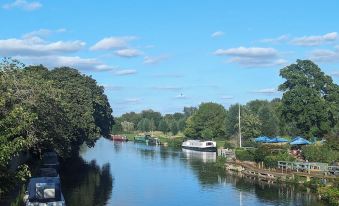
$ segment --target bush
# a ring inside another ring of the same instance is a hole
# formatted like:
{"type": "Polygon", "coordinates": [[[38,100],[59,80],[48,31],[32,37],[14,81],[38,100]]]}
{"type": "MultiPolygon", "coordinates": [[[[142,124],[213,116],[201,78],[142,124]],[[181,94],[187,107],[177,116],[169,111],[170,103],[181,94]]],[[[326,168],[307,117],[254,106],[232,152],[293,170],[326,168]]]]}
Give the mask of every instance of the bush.
{"type": "Polygon", "coordinates": [[[235,151],[236,157],[237,159],[243,161],[253,161],[255,160],[254,155],[254,151],[246,150],[237,150],[235,151]]]}
{"type": "Polygon", "coordinates": [[[263,161],[266,167],[275,168],[278,166],[278,161],[293,161],[294,159],[294,157],[290,155],[286,152],[279,152],[281,153],[270,155],[265,157],[263,161]]]}
{"type": "Polygon", "coordinates": [[[278,154],[283,153],[287,153],[288,148],[289,150],[289,145],[285,145],[267,144],[263,144],[258,147],[258,148],[255,152],[255,160],[256,162],[260,162],[264,161],[267,156],[275,156],[278,154]]]}
{"type": "Polygon", "coordinates": [[[233,149],[234,147],[234,145],[228,141],[225,141],[224,148],[233,149]]]}
{"type": "Polygon", "coordinates": [[[330,187],[319,187],[318,190],[319,195],[325,200],[329,202],[331,204],[335,205],[339,205],[339,190],[338,188],[330,187]]]}
{"type": "Polygon", "coordinates": [[[339,160],[339,152],[331,149],[331,148],[328,147],[323,145],[307,145],[302,148],[302,153],[305,159],[311,162],[321,162],[328,163],[330,164],[339,160]]]}

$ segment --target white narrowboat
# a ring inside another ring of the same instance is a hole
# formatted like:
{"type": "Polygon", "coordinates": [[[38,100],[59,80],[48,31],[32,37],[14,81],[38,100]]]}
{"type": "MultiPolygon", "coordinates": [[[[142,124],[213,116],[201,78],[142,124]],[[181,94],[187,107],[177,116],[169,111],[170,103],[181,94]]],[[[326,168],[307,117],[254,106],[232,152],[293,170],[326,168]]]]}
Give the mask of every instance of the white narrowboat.
{"type": "Polygon", "coordinates": [[[216,143],[215,141],[211,141],[195,140],[187,140],[182,143],[182,148],[187,149],[199,151],[214,152],[218,151],[217,150],[216,143]]]}

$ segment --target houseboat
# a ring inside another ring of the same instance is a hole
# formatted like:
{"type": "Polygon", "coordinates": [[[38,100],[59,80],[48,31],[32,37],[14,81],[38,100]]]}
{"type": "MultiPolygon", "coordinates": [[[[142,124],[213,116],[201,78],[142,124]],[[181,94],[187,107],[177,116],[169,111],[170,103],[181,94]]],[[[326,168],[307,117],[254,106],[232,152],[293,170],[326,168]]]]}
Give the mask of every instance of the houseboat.
{"type": "Polygon", "coordinates": [[[216,143],[215,141],[211,141],[195,140],[187,140],[182,143],[182,148],[186,149],[199,151],[212,152],[216,152],[217,150],[216,143]]]}
{"type": "Polygon", "coordinates": [[[128,141],[128,138],[126,136],[118,135],[111,135],[112,140],[115,141],[128,141]]]}
{"type": "Polygon", "coordinates": [[[28,206],[42,205],[46,205],[65,206],[65,202],[64,197],[61,191],[60,177],[38,177],[36,178],[31,178],[28,185],[26,194],[24,198],[25,205],[28,206]]]}

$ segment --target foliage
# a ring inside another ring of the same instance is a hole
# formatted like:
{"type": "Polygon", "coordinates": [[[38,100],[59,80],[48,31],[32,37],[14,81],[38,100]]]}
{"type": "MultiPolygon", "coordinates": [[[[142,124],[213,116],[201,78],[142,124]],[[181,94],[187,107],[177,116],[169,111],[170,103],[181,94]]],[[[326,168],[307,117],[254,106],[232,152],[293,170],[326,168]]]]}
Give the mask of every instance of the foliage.
{"type": "MultiPolygon", "coordinates": [[[[246,111],[242,113],[241,118],[241,133],[243,138],[246,139],[254,138],[259,136],[261,132],[260,130],[261,126],[262,123],[261,123],[259,118],[258,115],[257,115],[250,111],[246,111]]],[[[236,125],[237,128],[240,125],[236,125]]]]}
{"type": "Polygon", "coordinates": [[[332,186],[328,186],[324,187],[320,187],[318,188],[318,192],[322,199],[326,200],[328,202],[332,205],[339,205],[339,188],[331,187],[332,186]]]}
{"type": "Polygon", "coordinates": [[[279,90],[284,92],[282,100],[282,116],[285,121],[295,123],[300,135],[310,138],[314,136],[320,136],[320,137],[329,132],[338,120],[338,113],[339,87],[338,85],[334,84],[331,77],[324,74],[318,66],[309,60],[297,60],[297,64],[292,64],[284,68],[280,71],[280,75],[287,80],[279,86],[279,90]]]}
{"type": "Polygon", "coordinates": [[[208,139],[221,137],[225,137],[225,129],[226,111],[223,106],[215,103],[202,103],[199,107],[197,111],[187,120],[186,124],[187,126],[184,132],[187,137],[194,138],[201,138],[208,139]]]}
{"type": "Polygon", "coordinates": [[[255,159],[255,154],[253,150],[246,150],[242,149],[238,149],[236,150],[235,151],[236,157],[238,160],[245,161],[254,161],[255,159]]]}
{"type": "Polygon", "coordinates": [[[278,165],[278,161],[294,161],[295,159],[290,155],[289,155],[287,151],[283,151],[270,155],[266,156],[263,161],[265,166],[271,168],[276,168],[278,165]]]}
{"type": "MultiPolygon", "coordinates": [[[[0,65],[0,151],[0,177],[1,183],[13,180],[13,175],[21,180],[26,172],[24,166],[15,174],[6,173],[8,164],[12,157],[22,151],[30,150],[36,153],[40,153],[47,149],[54,149],[61,157],[68,157],[74,152],[78,151],[80,145],[85,142],[88,146],[93,146],[96,140],[101,136],[108,136],[113,123],[112,110],[104,93],[103,87],[97,85],[96,81],[90,77],[80,74],[77,70],[67,67],[50,70],[41,65],[25,67],[18,61],[9,59],[5,59],[0,65]]],[[[1,184],[1,187],[5,187],[9,184],[1,184]]]]}
{"type": "Polygon", "coordinates": [[[231,142],[227,141],[226,140],[223,147],[226,148],[231,149],[235,148],[233,144],[231,142]]]}
{"type": "Polygon", "coordinates": [[[302,148],[302,153],[305,159],[311,162],[317,162],[332,163],[336,161],[339,161],[339,152],[338,150],[334,150],[329,147],[326,145],[307,145],[302,148]]]}

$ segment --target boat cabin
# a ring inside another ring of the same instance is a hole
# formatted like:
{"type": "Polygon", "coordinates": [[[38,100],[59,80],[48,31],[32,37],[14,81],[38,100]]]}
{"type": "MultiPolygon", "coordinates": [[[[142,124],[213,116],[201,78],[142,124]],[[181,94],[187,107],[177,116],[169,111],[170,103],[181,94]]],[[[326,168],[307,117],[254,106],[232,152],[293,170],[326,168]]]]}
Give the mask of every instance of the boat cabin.
{"type": "Polygon", "coordinates": [[[31,178],[29,182],[27,190],[28,196],[26,202],[26,206],[31,206],[36,205],[40,203],[53,203],[53,205],[64,206],[65,204],[64,198],[62,194],[61,189],[60,178],[58,177],[39,177],[37,178],[31,178]]]}

